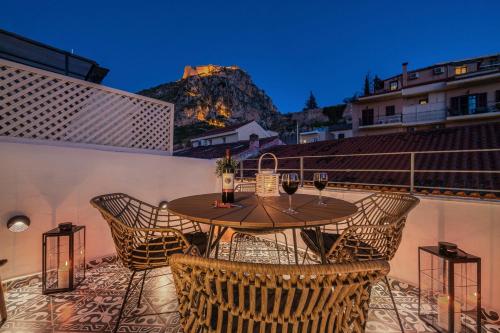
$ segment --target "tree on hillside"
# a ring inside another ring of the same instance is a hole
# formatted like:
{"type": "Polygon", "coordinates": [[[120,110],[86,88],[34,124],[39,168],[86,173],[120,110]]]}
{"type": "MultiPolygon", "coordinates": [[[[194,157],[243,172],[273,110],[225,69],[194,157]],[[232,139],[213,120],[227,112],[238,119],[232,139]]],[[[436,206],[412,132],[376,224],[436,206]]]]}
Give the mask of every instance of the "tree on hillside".
{"type": "Polygon", "coordinates": [[[376,74],[375,77],[373,79],[373,87],[374,91],[383,89],[384,85],[383,79],[382,81],[376,74]]]}
{"type": "Polygon", "coordinates": [[[305,108],[302,110],[317,109],[318,107],[318,103],[317,105],[316,99],[311,90],[308,100],[306,101],[305,108]]]}
{"type": "Polygon", "coordinates": [[[366,96],[370,95],[371,90],[370,83],[370,74],[369,72],[365,75],[363,91],[363,95],[366,96]]]}

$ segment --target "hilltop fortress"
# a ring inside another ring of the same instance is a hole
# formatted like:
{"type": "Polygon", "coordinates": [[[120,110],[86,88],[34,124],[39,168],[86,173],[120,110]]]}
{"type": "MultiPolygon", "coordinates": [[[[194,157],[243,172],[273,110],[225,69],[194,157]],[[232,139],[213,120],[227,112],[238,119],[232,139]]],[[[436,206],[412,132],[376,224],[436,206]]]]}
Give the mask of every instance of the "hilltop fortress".
{"type": "Polygon", "coordinates": [[[185,79],[192,76],[208,76],[219,73],[221,71],[225,69],[228,70],[237,70],[241,69],[239,67],[234,65],[230,66],[224,66],[214,65],[208,64],[210,65],[197,66],[193,67],[189,65],[185,66],[184,71],[182,78],[183,79],[185,79]]]}

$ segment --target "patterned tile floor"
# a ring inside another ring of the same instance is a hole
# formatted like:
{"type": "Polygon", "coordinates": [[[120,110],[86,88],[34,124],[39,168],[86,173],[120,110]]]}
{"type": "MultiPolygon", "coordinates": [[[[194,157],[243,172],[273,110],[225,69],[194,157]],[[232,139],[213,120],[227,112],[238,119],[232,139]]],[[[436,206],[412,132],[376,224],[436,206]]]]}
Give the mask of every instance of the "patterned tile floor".
{"type": "MultiPolygon", "coordinates": [[[[25,332],[35,333],[76,332],[111,332],[116,320],[129,276],[128,271],[112,258],[104,258],[90,263],[85,282],[75,291],[47,296],[41,295],[41,282],[38,276],[12,282],[7,285],[6,299],[9,318],[0,329],[0,332],[20,333],[25,332]]],[[[182,332],[176,311],[177,305],[176,295],[168,268],[152,272],[145,285],[143,301],[137,308],[138,295],[132,296],[124,313],[125,318],[118,332],[151,333],[182,332]]],[[[417,318],[417,289],[412,286],[391,279],[391,285],[406,332],[435,332],[417,318]]],[[[372,291],[371,306],[384,309],[370,310],[366,332],[400,332],[394,311],[390,310],[391,302],[384,284],[377,284],[372,291]]],[[[278,256],[273,243],[250,238],[242,238],[238,248],[238,252],[234,254],[236,261],[242,257],[255,262],[278,262],[278,256]]],[[[490,313],[483,326],[483,332],[500,332],[500,322],[496,313],[490,313]]],[[[229,253],[228,243],[221,243],[219,258],[227,258],[229,253]]],[[[286,252],[283,247],[280,256],[281,263],[287,261],[286,252]]],[[[290,252],[290,260],[294,261],[290,252]]]]}

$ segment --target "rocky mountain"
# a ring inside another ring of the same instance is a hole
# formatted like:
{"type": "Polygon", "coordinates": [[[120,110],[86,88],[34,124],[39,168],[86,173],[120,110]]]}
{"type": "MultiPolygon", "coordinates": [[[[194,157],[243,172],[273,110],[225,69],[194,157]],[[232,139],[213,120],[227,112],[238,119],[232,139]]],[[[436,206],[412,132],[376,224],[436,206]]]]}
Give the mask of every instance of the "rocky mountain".
{"type": "Polygon", "coordinates": [[[174,103],[175,107],[175,126],[184,127],[203,123],[207,125],[220,127],[249,120],[257,120],[264,128],[272,128],[279,115],[276,107],[268,95],[254,84],[248,73],[236,66],[230,66],[226,67],[213,65],[192,67],[186,65],[182,79],[178,81],[167,83],[148,89],[140,91],[142,95],[174,103]]]}

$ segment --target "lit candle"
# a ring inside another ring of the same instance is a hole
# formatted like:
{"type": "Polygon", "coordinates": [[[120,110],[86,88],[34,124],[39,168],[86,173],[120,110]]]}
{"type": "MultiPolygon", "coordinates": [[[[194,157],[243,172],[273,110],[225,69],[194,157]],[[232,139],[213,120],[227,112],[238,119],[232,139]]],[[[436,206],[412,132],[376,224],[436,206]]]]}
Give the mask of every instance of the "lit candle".
{"type": "Polygon", "coordinates": [[[69,286],[69,270],[68,261],[65,261],[65,262],[64,266],[60,267],[58,271],[58,287],[61,288],[68,288],[69,286]]]}
{"type": "MultiPolygon", "coordinates": [[[[448,329],[449,325],[449,318],[448,313],[449,309],[450,297],[447,295],[438,295],[438,325],[444,329],[448,329]]],[[[458,301],[454,301],[454,327],[456,332],[461,332],[461,305],[458,301]]]]}

